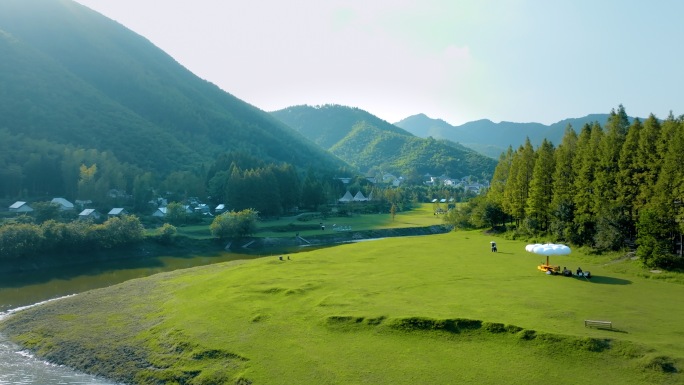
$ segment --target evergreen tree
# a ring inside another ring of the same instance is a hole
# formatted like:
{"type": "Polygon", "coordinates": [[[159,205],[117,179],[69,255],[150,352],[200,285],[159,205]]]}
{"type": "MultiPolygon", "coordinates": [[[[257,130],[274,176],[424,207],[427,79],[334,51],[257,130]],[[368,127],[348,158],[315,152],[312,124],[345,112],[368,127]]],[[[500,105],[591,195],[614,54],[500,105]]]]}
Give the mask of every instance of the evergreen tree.
{"type": "Polygon", "coordinates": [[[511,163],[511,171],[509,179],[504,192],[504,196],[508,202],[506,206],[508,207],[507,213],[514,217],[518,224],[525,216],[525,212],[529,191],[530,182],[532,177],[535,161],[535,152],[528,137],[525,144],[519,148],[511,163]]]}
{"type": "Polygon", "coordinates": [[[684,154],[684,118],[680,117],[676,123],[676,128],[672,133],[666,153],[663,159],[661,171],[654,190],[655,192],[652,202],[654,212],[668,227],[669,238],[672,240],[678,240],[678,250],[675,250],[681,257],[682,253],[682,245],[684,230],[684,162],[682,162],[682,154],[684,154]]]}
{"type": "Polygon", "coordinates": [[[576,228],[576,238],[574,241],[581,244],[590,244],[595,233],[596,215],[594,209],[594,186],[595,174],[598,160],[597,153],[603,134],[602,128],[597,122],[590,126],[588,124],[584,126],[578,138],[576,164],[577,173],[574,182],[575,197],[573,202],[575,209],[574,224],[576,228]]]}
{"type": "Polygon", "coordinates": [[[575,193],[575,162],[578,138],[577,134],[571,125],[567,125],[561,144],[554,153],[555,170],[553,176],[553,195],[551,205],[552,222],[551,225],[552,230],[558,235],[559,239],[568,240],[573,238],[572,225],[575,210],[573,201],[575,193]]]}
{"type": "Polygon", "coordinates": [[[617,199],[617,187],[618,164],[621,150],[627,134],[629,126],[629,120],[624,108],[621,104],[617,111],[612,110],[608,118],[606,125],[606,131],[601,141],[598,151],[599,156],[595,175],[594,188],[594,211],[599,212],[601,208],[605,208],[610,205],[617,199]]]}
{"type": "Polygon", "coordinates": [[[487,194],[489,200],[497,204],[502,205],[505,199],[504,196],[504,192],[510,173],[511,165],[514,153],[512,146],[509,146],[507,151],[501,154],[490,183],[490,187],[487,194]]]}
{"type": "Polygon", "coordinates": [[[638,193],[633,204],[635,211],[639,210],[651,201],[655,192],[654,188],[658,178],[663,159],[666,153],[666,148],[660,149],[658,144],[661,139],[662,133],[660,122],[652,113],[644,123],[639,137],[639,141],[636,159],[637,173],[635,176],[638,189],[638,193]]]}
{"type": "Polygon", "coordinates": [[[555,168],[554,159],[554,148],[551,142],[544,139],[541,145],[536,152],[535,163],[529,189],[529,195],[527,200],[526,211],[527,218],[534,219],[536,223],[532,228],[540,230],[544,230],[548,229],[551,215],[551,204],[553,197],[553,176],[555,168]]]}
{"type": "Polygon", "coordinates": [[[639,191],[639,176],[641,172],[638,159],[639,141],[643,131],[643,127],[639,119],[636,119],[630,127],[625,140],[621,149],[620,156],[618,163],[619,168],[617,182],[617,191],[616,202],[617,206],[626,212],[626,214],[633,224],[636,222],[636,213],[633,206],[639,191]]]}

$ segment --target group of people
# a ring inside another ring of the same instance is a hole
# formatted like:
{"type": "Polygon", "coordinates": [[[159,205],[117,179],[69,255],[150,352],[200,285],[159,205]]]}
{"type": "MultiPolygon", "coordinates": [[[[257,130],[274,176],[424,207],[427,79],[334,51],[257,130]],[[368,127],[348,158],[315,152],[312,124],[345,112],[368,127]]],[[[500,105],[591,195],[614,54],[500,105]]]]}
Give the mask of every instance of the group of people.
{"type": "MultiPolygon", "coordinates": [[[[591,278],[591,274],[589,271],[585,272],[580,268],[582,267],[578,267],[576,271],[576,275],[580,277],[582,277],[591,278]]],[[[573,274],[571,270],[567,269],[567,267],[563,267],[562,275],[567,276],[572,276],[573,274]]]]}

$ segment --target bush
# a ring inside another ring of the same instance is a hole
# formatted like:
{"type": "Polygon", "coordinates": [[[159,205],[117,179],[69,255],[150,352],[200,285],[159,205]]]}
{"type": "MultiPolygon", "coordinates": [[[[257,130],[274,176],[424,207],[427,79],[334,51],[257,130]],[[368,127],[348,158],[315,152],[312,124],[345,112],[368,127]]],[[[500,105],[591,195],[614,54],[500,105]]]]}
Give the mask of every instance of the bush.
{"type": "Polygon", "coordinates": [[[159,243],[166,244],[170,244],[174,241],[177,234],[177,228],[169,223],[166,223],[160,227],[157,231],[156,235],[156,239],[159,243]]]}
{"type": "Polygon", "coordinates": [[[256,221],[258,216],[258,212],[252,209],[248,209],[237,212],[233,211],[222,214],[216,217],[211,224],[210,228],[212,235],[220,239],[233,238],[240,238],[248,236],[256,232],[256,221]]]}

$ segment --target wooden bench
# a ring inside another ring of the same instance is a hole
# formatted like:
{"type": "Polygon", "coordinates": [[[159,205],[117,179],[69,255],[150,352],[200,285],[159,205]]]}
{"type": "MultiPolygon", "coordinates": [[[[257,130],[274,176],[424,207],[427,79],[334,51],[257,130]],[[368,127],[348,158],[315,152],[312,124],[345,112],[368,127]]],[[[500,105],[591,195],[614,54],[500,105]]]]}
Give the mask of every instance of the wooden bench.
{"type": "Polygon", "coordinates": [[[584,321],[585,327],[595,327],[601,329],[612,329],[612,322],[608,321],[590,320],[586,320],[584,321]]]}

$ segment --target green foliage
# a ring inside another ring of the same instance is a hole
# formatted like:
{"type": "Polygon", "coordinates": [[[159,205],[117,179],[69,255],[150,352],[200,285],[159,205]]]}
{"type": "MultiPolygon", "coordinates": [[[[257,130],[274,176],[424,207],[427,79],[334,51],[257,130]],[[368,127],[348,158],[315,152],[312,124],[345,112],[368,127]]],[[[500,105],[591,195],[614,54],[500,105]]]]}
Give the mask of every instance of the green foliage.
{"type": "Polygon", "coordinates": [[[170,223],[177,226],[183,224],[187,223],[189,212],[188,214],[185,207],[186,206],[179,202],[170,202],[166,208],[166,214],[164,218],[170,223]]]}
{"type": "Polygon", "coordinates": [[[157,231],[156,234],[156,238],[160,243],[165,244],[172,244],[177,234],[177,230],[176,227],[168,223],[164,223],[157,231]]]}
{"type": "Polygon", "coordinates": [[[252,209],[246,209],[238,212],[232,211],[216,216],[210,226],[210,230],[213,236],[220,239],[235,238],[242,238],[252,235],[256,230],[256,223],[258,216],[258,212],[252,209]]]}
{"type": "Polygon", "coordinates": [[[75,221],[67,223],[61,223],[54,220],[48,220],[39,225],[29,224],[6,224],[0,227],[0,258],[8,258],[33,257],[40,253],[81,253],[101,249],[108,249],[133,244],[142,240],[144,236],[144,229],[138,218],[134,216],[122,216],[109,219],[101,224],[94,224],[87,221],[75,221]]]}
{"type": "Polygon", "coordinates": [[[54,204],[50,202],[35,202],[30,205],[33,209],[32,215],[37,223],[41,223],[45,222],[49,220],[54,220],[58,219],[60,215],[60,211],[59,206],[54,204]]]}
{"type": "Polygon", "coordinates": [[[646,266],[655,267],[662,265],[663,260],[665,260],[670,253],[670,247],[667,237],[670,227],[665,219],[659,215],[658,211],[648,208],[641,211],[637,228],[639,236],[637,240],[637,255],[646,266]]]}
{"type": "MultiPolygon", "coordinates": [[[[597,123],[585,124],[578,138],[571,127],[567,127],[561,146],[554,151],[551,144],[545,141],[535,150],[527,143],[510,156],[502,155],[485,201],[500,202],[505,213],[512,216],[518,225],[515,233],[530,236],[549,235],[556,241],[563,241],[590,247],[602,252],[622,249],[637,244],[637,252],[645,266],[675,268],[683,264],[680,242],[684,235],[684,165],[681,159],[684,148],[684,116],[675,119],[672,114],[661,124],[652,113],[643,125],[638,118],[630,124],[624,109],[621,105],[609,115],[605,130],[597,123]]],[[[483,227],[478,207],[485,207],[479,200],[448,214],[445,219],[458,228],[483,227]]]]}
{"type": "Polygon", "coordinates": [[[32,224],[23,224],[7,224],[0,227],[0,257],[5,258],[30,257],[42,249],[43,235],[40,226],[32,224]]]}

